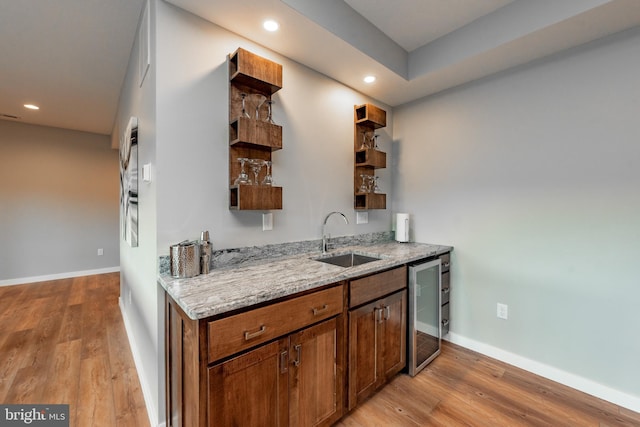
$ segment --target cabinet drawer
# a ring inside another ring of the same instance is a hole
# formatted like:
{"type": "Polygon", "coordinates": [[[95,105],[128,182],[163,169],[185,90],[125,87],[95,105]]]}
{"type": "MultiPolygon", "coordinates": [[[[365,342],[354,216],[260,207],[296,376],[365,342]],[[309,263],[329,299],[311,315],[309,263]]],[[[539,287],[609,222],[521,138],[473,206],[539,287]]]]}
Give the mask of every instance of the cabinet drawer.
{"type": "Polygon", "coordinates": [[[445,303],[449,302],[450,292],[450,272],[444,272],[446,273],[442,273],[441,278],[441,304],[445,304],[445,303]]]}
{"type": "Polygon", "coordinates": [[[209,363],[264,342],[274,339],[319,321],[341,313],[343,308],[343,289],[341,285],[335,287],[278,303],[270,305],[208,323],[208,355],[209,363]]]}
{"type": "Polygon", "coordinates": [[[350,300],[349,307],[354,307],[368,302],[398,290],[406,288],[407,284],[407,267],[403,266],[398,268],[359,279],[351,281],[349,290],[350,300]]]}

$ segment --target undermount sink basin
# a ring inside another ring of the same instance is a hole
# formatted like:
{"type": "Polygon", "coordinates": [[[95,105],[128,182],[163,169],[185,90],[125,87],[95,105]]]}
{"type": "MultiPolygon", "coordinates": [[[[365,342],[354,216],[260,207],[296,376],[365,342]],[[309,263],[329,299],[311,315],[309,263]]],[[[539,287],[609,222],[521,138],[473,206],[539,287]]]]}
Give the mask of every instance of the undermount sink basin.
{"type": "Polygon", "coordinates": [[[361,265],[370,262],[380,260],[381,258],[351,252],[347,253],[330,256],[325,256],[313,259],[316,261],[322,262],[338,266],[345,267],[349,267],[361,265]]]}

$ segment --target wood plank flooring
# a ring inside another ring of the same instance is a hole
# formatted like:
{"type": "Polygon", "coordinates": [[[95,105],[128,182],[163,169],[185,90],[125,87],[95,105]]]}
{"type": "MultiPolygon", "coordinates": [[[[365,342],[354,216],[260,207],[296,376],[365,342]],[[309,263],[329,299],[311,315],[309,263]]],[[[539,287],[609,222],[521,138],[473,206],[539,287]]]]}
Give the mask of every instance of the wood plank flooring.
{"type": "MultiPolygon", "coordinates": [[[[119,273],[108,274],[14,286],[0,287],[0,403],[70,403],[70,426],[149,426],[148,417],[118,304],[119,273]]],[[[640,414],[625,409],[452,344],[444,342],[442,354],[414,378],[401,373],[388,385],[336,424],[340,427],[413,426],[572,426],[640,426],[640,414]]]]}
{"type": "Polygon", "coordinates": [[[70,426],[101,426],[136,427],[149,425],[149,420],[118,303],[119,289],[119,273],[99,275],[13,286],[0,287],[0,401],[4,404],[70,404],[70,426]]]}
{"type": "Polygon", "coordinates": [[[640,414],[636,413],[509,365],[444,341],[442,353],[414,378],[401,374],[385,387],[335,425],[340,427],[437,426],[449,427],[454,426],[492,427],[505,426],[595,426],[602,427],[625,426],[640,426],[640,414]]]}

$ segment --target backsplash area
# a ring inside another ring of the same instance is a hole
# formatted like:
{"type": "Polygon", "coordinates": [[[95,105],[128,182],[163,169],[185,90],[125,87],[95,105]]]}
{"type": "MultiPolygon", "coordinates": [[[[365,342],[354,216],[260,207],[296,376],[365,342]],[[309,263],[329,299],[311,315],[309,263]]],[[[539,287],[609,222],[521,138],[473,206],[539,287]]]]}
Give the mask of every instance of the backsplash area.
{"type": "MultiPolygon", "coordinates": [[[[231,266],[273,258],[282,257],[301,253],[319,251],[321,248],[321,239],[314,240],[274,244],[259,246],[213,250],[211,258],[211,269],[231,266]]],[[[382,243],[393,239],[393,232],[385,231],[352,236],[332,237],[331,240],[330,249],[356,245],[364,245],[382,243]]],[[[170,257],[166,255],[159,257],[159,275],[165,275],[170,274],[170,257]]]]}

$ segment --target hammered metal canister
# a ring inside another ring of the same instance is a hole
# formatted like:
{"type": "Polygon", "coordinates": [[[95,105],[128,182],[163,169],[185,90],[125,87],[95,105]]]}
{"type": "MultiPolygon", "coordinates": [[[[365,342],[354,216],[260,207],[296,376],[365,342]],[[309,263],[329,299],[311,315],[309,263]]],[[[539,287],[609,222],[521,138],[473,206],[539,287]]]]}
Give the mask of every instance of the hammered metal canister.
{"type": "Polygon", "coordinates": [[[200,246],[198,242],[192,241],[186,241],[175,245],[170,245],[171,276],[177,278],[188,278],[196,276],[200,273],[200,266],[201,262],[200,255],[200,246]]]}

